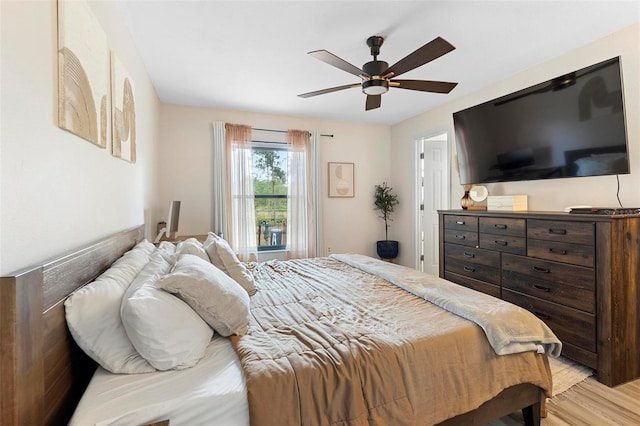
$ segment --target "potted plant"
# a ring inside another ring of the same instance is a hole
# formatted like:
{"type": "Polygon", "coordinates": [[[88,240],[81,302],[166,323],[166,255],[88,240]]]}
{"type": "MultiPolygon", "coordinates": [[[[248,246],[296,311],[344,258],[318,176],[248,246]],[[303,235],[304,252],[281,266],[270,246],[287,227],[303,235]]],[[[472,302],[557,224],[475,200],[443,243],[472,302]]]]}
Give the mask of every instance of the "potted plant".
{"type": "Polygon", "coordinates": [[[377,241],[376,247],[378,256],[382,259],[395,259],[398,255],[399,245],[398,241],[390,240],[388,238],[388,234],[389,222],[393,220],[389,217],[394,210],[394,206],[398,204],[397,195],[392,192],[392,188],[388,186],[386,182],[383,182],[382,185],[375,185],[374,204],[374,210],[380,211],[379,217],[383,219],[385,223],[385,240],[377,241]]]}

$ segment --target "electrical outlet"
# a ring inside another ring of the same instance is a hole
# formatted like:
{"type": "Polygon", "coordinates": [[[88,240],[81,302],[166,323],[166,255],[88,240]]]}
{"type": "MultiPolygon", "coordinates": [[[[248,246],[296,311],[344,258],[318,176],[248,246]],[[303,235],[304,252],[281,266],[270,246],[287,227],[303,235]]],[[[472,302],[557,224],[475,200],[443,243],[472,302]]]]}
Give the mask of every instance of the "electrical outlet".
{"type": "Polygon", "coordinates": [[[331,246],[327,246],[327,253],[328,255],[332,253],[332,248],[331,246]]]}

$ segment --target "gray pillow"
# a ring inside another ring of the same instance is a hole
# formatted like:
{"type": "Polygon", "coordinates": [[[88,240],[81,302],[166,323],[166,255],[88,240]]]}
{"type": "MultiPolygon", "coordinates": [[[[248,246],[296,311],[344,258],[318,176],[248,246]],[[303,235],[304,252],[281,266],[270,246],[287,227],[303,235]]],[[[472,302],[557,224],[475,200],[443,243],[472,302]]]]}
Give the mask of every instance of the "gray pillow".
{"type": "Polygon", "coordinates": [[[246,291],[236,282],[215,266],[194,255],[185,254],[180,257],[170,274],[162,278],[155,283],[158,287],[180,296],[208,324],[217,332],[223,336],[228,336],[234,334],[241,336],[245,334],[248,328],[250,300],[246,291]]]}
{"type": "Polygon", "coordinates": [[[199,257],[208,262],[210,261],[209,257],[204,248],[202,243],[195,238],[189,238],[189,239],[179,242],[176,246],[175,254],[178,256],[185,254],[190,254],[195,255],[199,257]]]}
{"type": "Polygon", "coordinates": [[[250,296],[254,295],[257,290],[254,284],[253,276],[239,260],[227,241],[220,237],[210,232],[207,239],[203,245],[207,253],[212,264],[224,272],[244,288],[250,296]]]}

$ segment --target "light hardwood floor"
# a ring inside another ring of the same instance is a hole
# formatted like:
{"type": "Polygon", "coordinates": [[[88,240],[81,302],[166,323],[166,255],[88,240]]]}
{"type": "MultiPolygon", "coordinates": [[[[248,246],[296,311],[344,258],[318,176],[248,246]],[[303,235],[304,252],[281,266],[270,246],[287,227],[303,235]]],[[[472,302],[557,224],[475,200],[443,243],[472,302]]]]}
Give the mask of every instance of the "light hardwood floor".
{"type": "MultiPolygon", "coordinates": [[[[607,387],[591,377],[550,400],[547,404],[547,417],[541,421],[541,426],[606,426],[610,425],[629,426],[640,426],[640,379],[612,388],[607,387]]],[[[502,425],[506,426],[523,425],[522,416],[514,414],[497,422],[491,422],[492,426],[502,425]]]]}

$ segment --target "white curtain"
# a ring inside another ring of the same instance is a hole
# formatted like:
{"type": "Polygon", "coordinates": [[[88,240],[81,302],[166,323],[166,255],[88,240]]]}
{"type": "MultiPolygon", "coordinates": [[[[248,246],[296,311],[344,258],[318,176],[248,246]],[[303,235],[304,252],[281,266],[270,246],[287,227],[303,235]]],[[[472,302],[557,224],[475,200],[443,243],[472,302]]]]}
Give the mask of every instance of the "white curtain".
{"type": "MultiPolygon", "coordinates": [[[[215,122],[212,127],[214,147],[213,152],[213,208],[212,231],[224,236],[242,261],[255,260],[257,256],[256,224],[253,185],[253,175],[251,130],[249,126],[215,122]]],[[[319,181],[318,152],[318,133],[296,130],[287,132],[288,146],[288,183],[287,254],[288,258],[301,258],[318,256],[321,252],[321,233],[320,224],[317,218],[321,217],[318,186],[319,181]]]]}
{"type": "Polygon", "coordinates": [[[321,201],[320,184],[319,149],[319,141],[320,133],[315,131],[311,133],[311,149],[310,153],[311,157],[312,192],[310,196],[314,205],[313,212],[315,220],[315,227],[314,231],[315,235],[315,239],[314,256],[321,256],[323,252],[322,235],[322,215],[321,209],[322,205],[321,201]]]}
{"type": "Polygon", "coordinates": [[[222,237],[227,238],[230,233],[227,220],[227,193],[226,146],[226,138],[225,123],[221,122],[214,122],[212,125],[213,141],[213,198],[212,225],[211,230],[222,237]]]}
{"type": "Polygon", "coordinates": [[[230,235],[226,238],[237,253],[240,260],[244,261],[255,260],[257,255],[256,226],[254,202],[252,153],[251,138],[251,126],[228,124],[225,125],[226,135],[227,165],[227,186],[229,190],[227,197],[227,211],[230,227],[230,235]]]}
{"type": "Polygon", "coordinates": [[[304,258],[316,256],[316,241],[317,229],[316,218],[317,192],[315,188],[315,152],[310,132],[297,130],[288,130],[288,209],[287,232],[287,257],[292,258],[304,258]]]}

